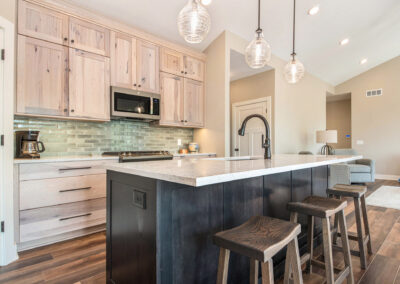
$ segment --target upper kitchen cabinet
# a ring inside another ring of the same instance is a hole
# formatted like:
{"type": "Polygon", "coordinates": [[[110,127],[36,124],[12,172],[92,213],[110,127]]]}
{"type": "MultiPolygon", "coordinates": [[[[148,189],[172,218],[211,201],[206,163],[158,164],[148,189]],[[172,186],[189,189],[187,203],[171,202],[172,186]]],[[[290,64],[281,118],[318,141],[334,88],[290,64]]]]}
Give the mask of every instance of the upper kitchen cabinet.
{"type": "Polygon", "coordinates": [[[136,39],[130,36],[113,32],[111,32],[111,52],[110,56],[111,62],[111,85],[124,88],[135,89],[137,88],[136,79],[136,39]]]}
{"type": "Polygon", "coordinates": [[[198,81],[184,78],[184,125],[188,127],[188,126],[195,127],[204,127],[204,87],[203,83],[198,81]]]}
{"type": "Polygon", "coordinates": [[[110,42],[110,31],[107,29],[98,25],[94,24],[73,17],[69,17],[69,46],[78,49],[94,53],[105,56],[109,56],[110,42]]]}
{"type": "Polygon", "coordinates": [[[66,116],[68,110],[66,105],[68,98],[67,76],[68,54],[68,48],[64,46],[32,38],[19,35],[18,40],[17,69],[17,86],[16,109],[16,114],[31,114],[55,116],[66,116]]]}
{"type": "Polygon", "coordinates": [[[183,118],[184,90],[184,85],[183,78],[172,74],[161,72],[160,76],[161,88],[161,113],[160,111],[161,119],[159,122],[160,125],[171,126],[181,126],[184,122],[183,118]]]}
{"type": "Polygon", "coordinates": [[[143,91],[153,93],[159,93],[160,89],[159,78],[160,74],[159,53],[159,47],[149,42],[142,40],[137,40],[137,47],[136,51],[137,55],[137,89],[143,91]]]}
{"type": "Polygon", "coordinates": [[[18,33],[24,35],[59,44],[68,44],[68,16],[46,8],[23,1],[19,1],[18,16],[18,33]]]}
{"type": "Polygon", "coordinates": [[[204,62],[198,59],[188,56],[184,56],[184,74],[185,78],[188,78],[199,81],[204,81],[205,66],[204,62]]]}
{"type": "Polygon", "coordinates": [[[110,59],[106,57],[99,55],[75,49],[70,48],[69,55],[70,68],[69,77],[69,115],[73,117],[103,120],[110,120],[110,74],[109,70],[110,66],[110,59]]]}
{"type": "Polygon", "coordinates": [[[176,75],[184,76],[184,63],[183,54],[167,48],[163,47],[161,49],[161,65],[160,67],[161,71],[176,75]]]}

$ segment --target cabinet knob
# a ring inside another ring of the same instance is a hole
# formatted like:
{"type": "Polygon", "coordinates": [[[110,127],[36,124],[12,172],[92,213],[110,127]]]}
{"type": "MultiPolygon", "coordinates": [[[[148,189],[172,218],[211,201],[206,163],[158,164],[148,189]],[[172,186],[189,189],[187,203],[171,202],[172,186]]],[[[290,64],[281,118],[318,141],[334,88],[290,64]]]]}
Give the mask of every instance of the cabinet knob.
{"type": "Polygon", "coordinates": [[[184,73],[187,74],[187,72],[184,73]]]}
{"type": "Polygon", "coordinates": [[[69,110],[65,108],[63,111],[66,112],[69,110]]]}
{"type": "Polygon", "coordinates": [[[140,83],[138,86],[139,87],[141,87],[140,83]]]}
{"type": "Polygon", "coordinates": [[[185,120],[184,122],[187,123],[189,121],[185,120]]]}
{"type": "Polygon", "coordinates": [[[66,37],[65,36],[64,41],[67,41],[69,39],[66,37]]]}
{"type": "Polygon", "coordinates": [[[71,39],[71,43],[74,43],[74,39],[71,39]]]}
{"type": "Polygon", "coordinates": [[[135,87],[138,85],[135,83],[132,85],[135,87]]]}
{"type": "Polygon", "coordinates": [[[74,112],[74,109],[71,109],[71,112],[74,112]]]}
{"type": "Polygon", "coordinates": [[[185,120],[181,120],[182,124],[184,121],[185,120]]]}
{"type": "Polygon", "coordinates": [[[184,74],[184,71],[181,71],[182,74],[184,74]]]}

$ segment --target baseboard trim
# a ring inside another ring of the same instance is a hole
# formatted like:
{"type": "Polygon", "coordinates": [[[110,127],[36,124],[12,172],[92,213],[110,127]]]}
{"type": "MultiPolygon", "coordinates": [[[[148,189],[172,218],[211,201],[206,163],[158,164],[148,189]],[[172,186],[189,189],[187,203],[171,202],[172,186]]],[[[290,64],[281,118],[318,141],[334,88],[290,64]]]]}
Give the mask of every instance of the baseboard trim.
{"type": "Polygon", "coordinates": [[[389,180],[393,180],[398,181],[400,178],[400,176],[394,175],[388,175],[380,174],[376,174],[375,177],[377,179],[389,180]]]}

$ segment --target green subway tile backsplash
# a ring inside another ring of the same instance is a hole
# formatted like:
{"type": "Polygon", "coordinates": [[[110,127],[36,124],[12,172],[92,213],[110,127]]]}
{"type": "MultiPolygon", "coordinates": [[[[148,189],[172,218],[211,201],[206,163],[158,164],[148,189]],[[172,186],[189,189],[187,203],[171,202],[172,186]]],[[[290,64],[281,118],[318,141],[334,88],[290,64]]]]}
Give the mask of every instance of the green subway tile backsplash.
{"type": "Polygon", "coordinates": [[[178,149],[177,140],[181,139],[183,144],[187,144],[193,141],[193,129],[175,128],[168,128],[153,126],[148,123],[124,120],[115,120],[103,123],[98,122],[67,121],[25,117],[16,117],[14,120],[14,130],[36,130],[40,131],[40,140],[45,144],[46,150],[41,156],[101,154],[106,151],[125,151],[129,150],[133,151],[148,150],[167,150],[175,153],[178,149]]]}

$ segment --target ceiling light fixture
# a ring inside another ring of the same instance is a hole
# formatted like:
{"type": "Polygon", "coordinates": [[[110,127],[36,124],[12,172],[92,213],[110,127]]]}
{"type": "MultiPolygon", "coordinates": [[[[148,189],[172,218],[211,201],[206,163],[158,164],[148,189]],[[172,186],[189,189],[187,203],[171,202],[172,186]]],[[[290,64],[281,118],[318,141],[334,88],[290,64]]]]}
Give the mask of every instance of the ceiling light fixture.
{"type": "Polygon", "coordinates": [[[348,44],[349,43],[349,39],[347,38],[344,39],[340,41],[340,45],[343,45],[341,46],[348,44]]]}
{"type": "Polygon", "coordinates": [[[212,0],[201,0],[201,4],[204,4],[202,5],[207,6],[211,4],[212,0]]]}
{"type": "Polygon", "coordinates": [[[368,59],[366,58],[365,58],[361,60],[360,63],[362,65],[366,63],[367,63],[368,59]]]}
{"type": "Polygon", "coordinates": [[[291,84],[294,84],[298,82],[304,77],[305,71],[304,65],[296,58],[295,45],[295,35],[296,13],[296,0],[294,0],[293,13],[293,48],[290,61],[287,64],[284,69],[284,76],[287,82],[291,84]]]}
{"type": "Polygon", "coordinates": [[[179,13],[177,22],[180,35],[189,43],[198,43],[202,42],[207,35],[210,29],[211,23],[210,16],[207,11],[199,1],[200,0],[189,0],[186,6],[179,13]]]}
{"type": "Polygon", "coordinates": [[[258,27],[255,33],[255,39],[250,42],[245,51],[245,59],[247,63],[250,67],[254,69],[258,69],[263,67],[270,61],[271,57],[271,47],[264,38],[263,32],[260,26],[260,0],[258,0],[258,27]]]}
{"type": "Polygon", "coordinates": [[[319,11],[320,10],[319,5],[317,5],[308,10],[308,14],[314,16],[312,15],[316,15],[319,11]]]}

